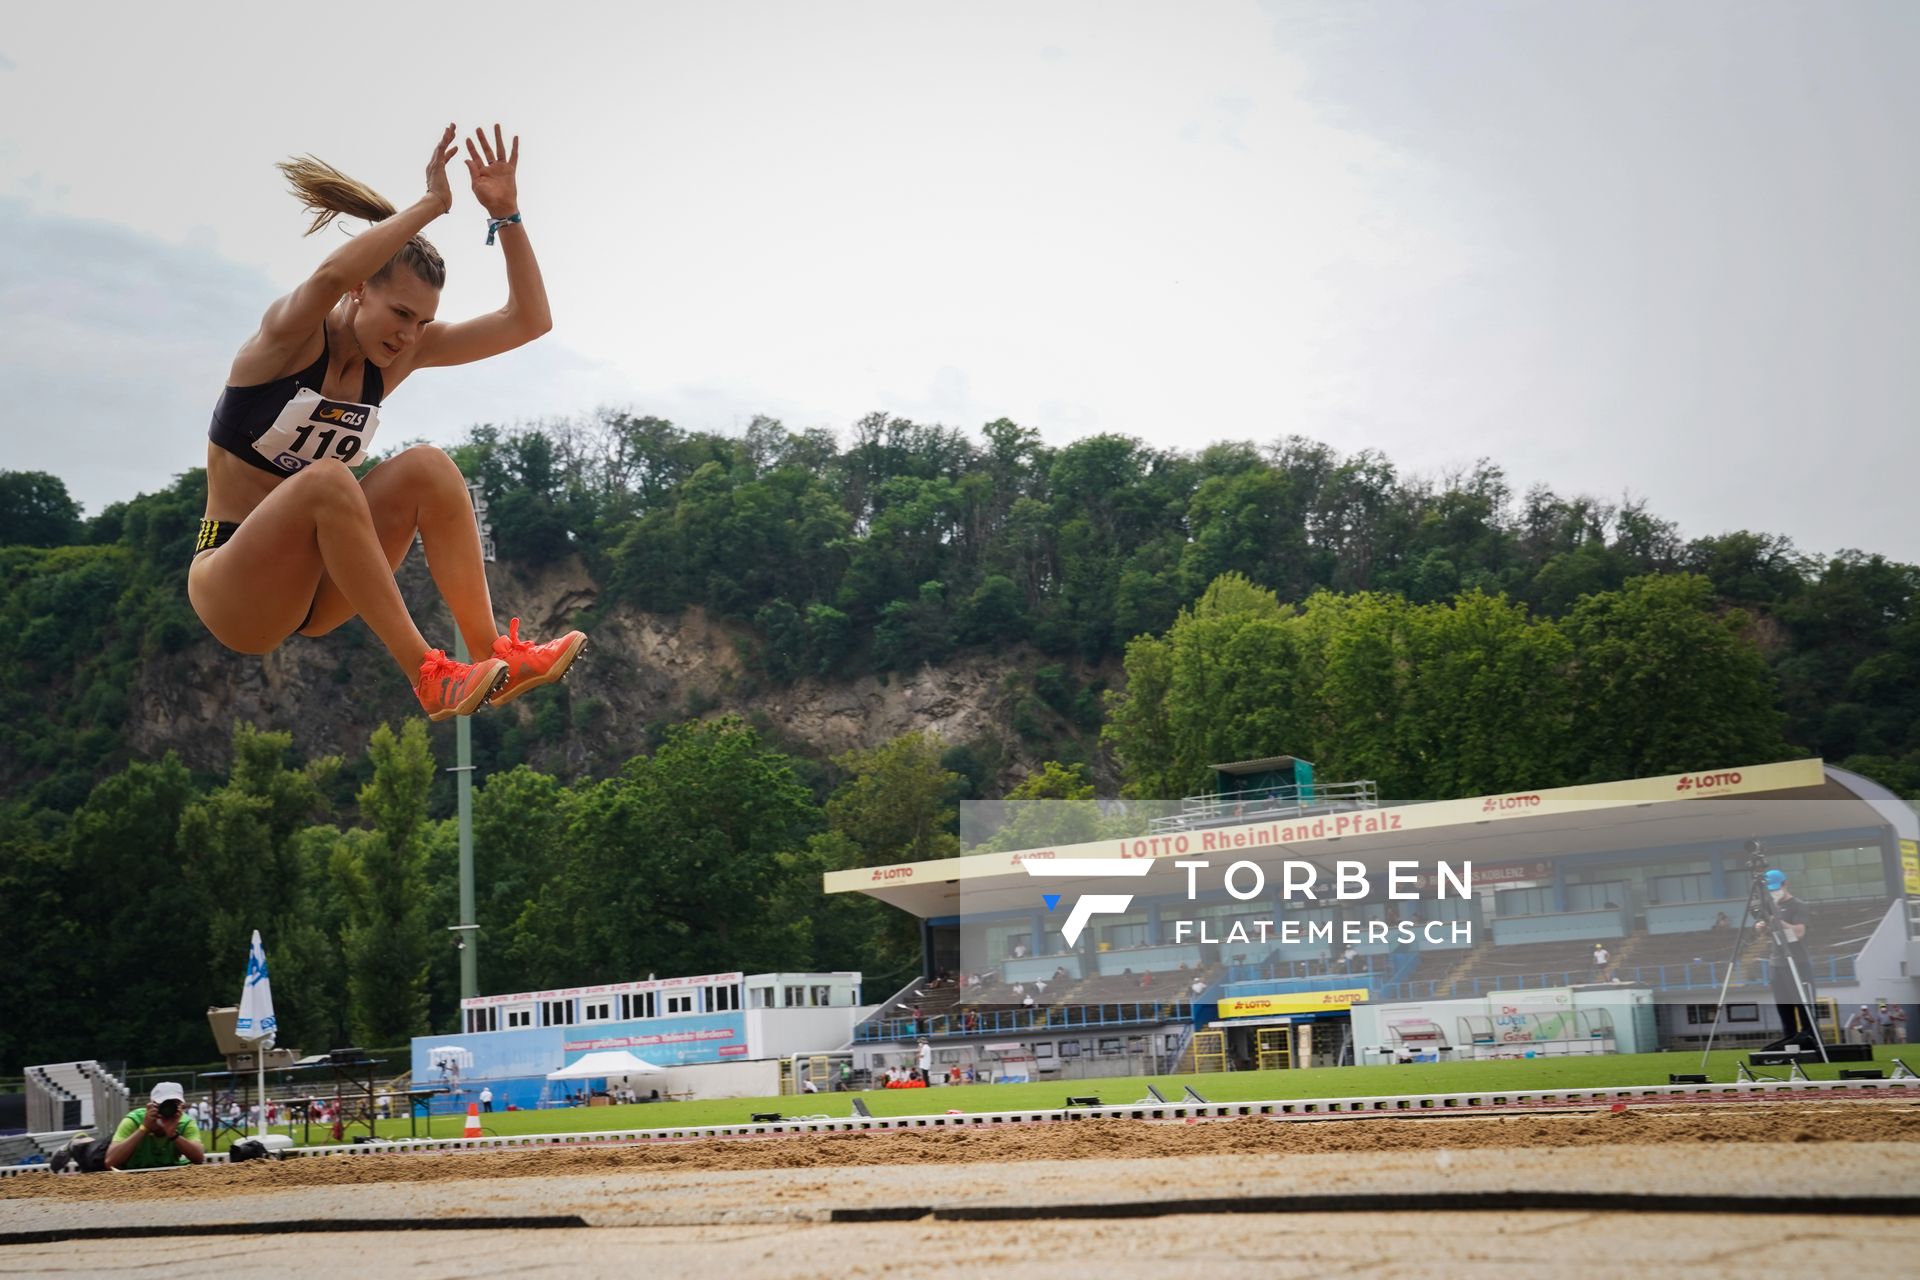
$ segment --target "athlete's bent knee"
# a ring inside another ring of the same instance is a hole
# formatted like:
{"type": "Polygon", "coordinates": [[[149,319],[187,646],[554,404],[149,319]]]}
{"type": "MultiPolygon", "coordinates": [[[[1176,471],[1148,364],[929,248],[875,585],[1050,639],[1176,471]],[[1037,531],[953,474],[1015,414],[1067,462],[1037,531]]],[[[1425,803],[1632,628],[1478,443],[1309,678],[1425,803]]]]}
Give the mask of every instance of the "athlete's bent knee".
{"type": "Polygon", "coordinates": [[[411,446],[395,456],[394,462],[403,467],[410,479],[464,488],[466,482],[457,464],[441,447],[423,443],[411,446]]]}
{"type": "Polygon", "coordinates": [[[306,501],[322,505],[337,505],[365,511],[365,500],[358,483],[351,470],[341,461],[329,459],[305,467],[286,483],[306,501]]]}

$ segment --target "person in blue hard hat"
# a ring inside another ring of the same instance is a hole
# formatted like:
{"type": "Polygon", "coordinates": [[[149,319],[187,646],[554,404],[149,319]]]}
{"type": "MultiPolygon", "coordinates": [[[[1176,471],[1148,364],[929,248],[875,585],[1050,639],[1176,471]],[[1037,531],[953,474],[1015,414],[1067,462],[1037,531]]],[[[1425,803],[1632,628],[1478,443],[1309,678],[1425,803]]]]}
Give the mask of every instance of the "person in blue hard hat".
{"type": "Polygon", "coordinates": [[[1771,904],[1771,921],[1763,916],[1754,927],[1770,935],[1773,945],[1770,968],[1772,989],[1782,1028],[1782,1038],[1767,1048],[1771,1049],[1799,1048],[1811,1050],[1818,1047],[1811,1011],[1811,965],[1805,942],[1809,916],[1806,904],[1791,894],[1785,873],[1777,868],[1766,871],[1763,881],[1771,904]]]}

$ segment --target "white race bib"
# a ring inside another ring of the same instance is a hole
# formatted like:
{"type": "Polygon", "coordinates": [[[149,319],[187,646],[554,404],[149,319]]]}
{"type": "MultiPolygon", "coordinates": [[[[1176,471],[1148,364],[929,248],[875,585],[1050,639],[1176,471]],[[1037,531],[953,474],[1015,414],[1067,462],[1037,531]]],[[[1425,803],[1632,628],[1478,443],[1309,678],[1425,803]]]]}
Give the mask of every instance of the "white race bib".
{"type": "Polygon", "coordinates": [[[325,399],[315,390],[302,388],[289,401],[271,426],[254,442],[253,448],[280,470],[290,475],[317,461],[333,458],[353,467],[366,459],[378,427],[378,406],[325,399]]]}

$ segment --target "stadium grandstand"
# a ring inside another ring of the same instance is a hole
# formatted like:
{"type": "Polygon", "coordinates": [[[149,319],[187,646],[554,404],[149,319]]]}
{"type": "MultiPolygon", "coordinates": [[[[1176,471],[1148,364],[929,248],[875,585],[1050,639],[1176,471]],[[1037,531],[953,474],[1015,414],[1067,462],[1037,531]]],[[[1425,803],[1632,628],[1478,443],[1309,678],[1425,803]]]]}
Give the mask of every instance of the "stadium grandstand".
{"type": "Polygon", "coordinates": [[[1383,804],[1371,783],[1320,783],[1308,761],[1277,757],[1215,766],[1216,788],[1136,824],[1137,835],[828,873],[826,892],[867,894],[921,918],[924,975],[854,1027],[852,1049],[862,1068],[909,1065],[930,1049],[936,1072],[968,1066],[985,1079],[1043,1078],[1524,1054],[1634,1052],[1697,1046],[1708,1033],[1723,983],[1730,992],[1715,1040],[1731,1047],[1778,1037],[1767,945],[1744,938],[1756,858],[1781,872],[1809,909],[1808,949],[1824,1024],[1835,1039],[1849,1007],[1882,1001],[1913,1008],[1920,987],[1920,833],[1913,808],[1873,782],[1815,759],[1423,804],[1383,804]],[[1074,947],[1066,943],[1067,902],[1091,894],[1128,898],[1125,910],[1092,915],[1074,947]],[[1078,859],[1151,861],[1149,875],[1068,875],[1040,870],[1078,859]],[[1254,863],[1265,891],[1252,901],[1218,892],[1219,879],[1233,862],[1254,863]],[[1342,867],[1365,874],[1368,892],[1341,901],[1329,891],[1342,867]],[[1280,892],[1304,862],[1318,875],[1317,896],[1280,892]],[[1216,891],[1192,897],[1186,862],[1205,860],[1216,891]],[[1470,891],[1449,895],[1441,868],[1470,864],[1470,891]],[[1395,897],[1388,877],[1397,862],[1415,890],[1395,897]]]}

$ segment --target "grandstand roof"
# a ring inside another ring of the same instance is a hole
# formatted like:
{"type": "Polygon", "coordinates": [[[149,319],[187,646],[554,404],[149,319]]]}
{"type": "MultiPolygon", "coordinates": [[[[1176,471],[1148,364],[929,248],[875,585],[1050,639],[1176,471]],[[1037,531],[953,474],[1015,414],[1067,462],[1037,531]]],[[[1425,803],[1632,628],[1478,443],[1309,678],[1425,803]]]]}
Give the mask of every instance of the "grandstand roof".
{"type": "Polygon", "coordinates": [[[1257,759],[1209,765],[1213,772],[1235,775],[1269,772],[1293,766],[1298,758],[1290,756],[1277,756],[1257,759]]]}
{"type": "MultiPolygon", "coordinates": [[[[863,892],[924,918],[959,915],[964,885],[966,914],[1030,907],[1035,900],[1035,879],[1022,868],[1027,861],[1096,858],[1212,859],[1219,868],[1236,859],[1264,863],[1304,859],[1325,864],[1329,878],[1336,858],[1382,869],[1391,860],[1475,862],[1477,881],[1485,869],[1591,853],[1656,850],[1759,839],[1783,846],[1799,838],[1843,832],[1877,833],[1894,824],[1902,837],[1912,838],[1913,811],[1865,779],[1810,759],[1598,784],[1352,811],[1191,831],[829,872],[823,878],[828,893],[863,892]]],[[[1138,878],[1077,878],[1077,893],[1134,892],[1142,885],[1138,878]]]]}

